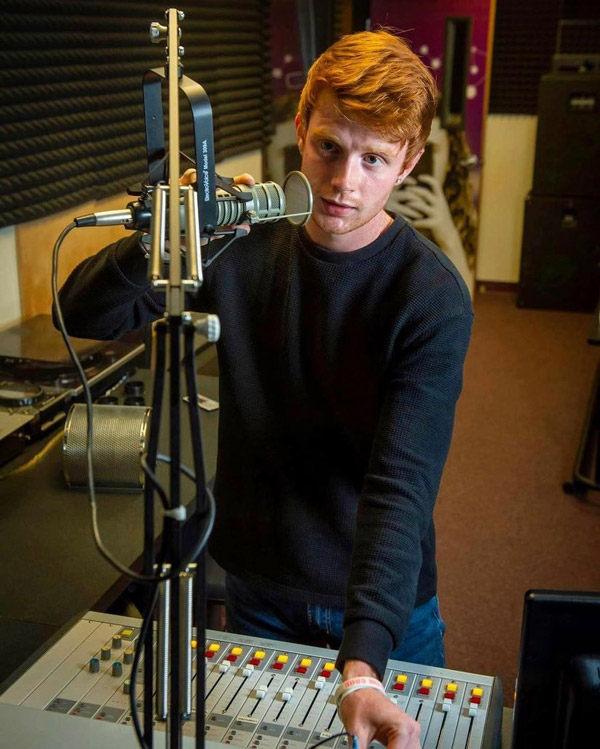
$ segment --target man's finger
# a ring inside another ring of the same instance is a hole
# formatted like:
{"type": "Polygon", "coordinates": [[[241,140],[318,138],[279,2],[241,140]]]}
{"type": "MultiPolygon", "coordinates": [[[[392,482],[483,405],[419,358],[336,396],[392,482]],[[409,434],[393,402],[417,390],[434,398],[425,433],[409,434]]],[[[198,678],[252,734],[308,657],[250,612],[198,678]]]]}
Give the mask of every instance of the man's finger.
{"type": "Polygon", "coordinates": [[[181,176],[179,181],[181,185],[189,185],[197,181],[197,173],[195,168],[191,168],[186,170],[182,176],[181,176]]]}
{"type": "Polygon", "coordinates": [[[248,173],[244,173],[233,177],[233,184],[239,184],[254,185],[255,181],[254,177],[248,173]]]}

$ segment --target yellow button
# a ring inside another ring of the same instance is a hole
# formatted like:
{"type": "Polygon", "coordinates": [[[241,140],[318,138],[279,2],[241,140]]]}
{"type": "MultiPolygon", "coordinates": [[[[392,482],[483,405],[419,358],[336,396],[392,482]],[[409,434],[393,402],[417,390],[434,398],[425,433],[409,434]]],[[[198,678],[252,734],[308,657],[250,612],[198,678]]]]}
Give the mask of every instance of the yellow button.
{"type": "Polygon", "coordinates": [[[478,687],[476,687],[472,689],[472,696],[476,696],[479,697],[483,696],[483,689],[478,687]]]}
{"type": "Polygon", "coordinates": [[[398,683],[403,683],[401,684],[407,683],[408,678],[406,674],[399,674],[398,676],[397,674],[396,681],[398,683]]]}
{"type": "Polygon", "coordinates": [[[333,663],[327,662],[329,663],[325,663],[323,667],[323,670],[328,671],[333,671],[335,668],[335,663],[333,663]]]}
{"type": "Polygon", "coordinates": [[[300,663],[300,666],[304,667],[308,667],[311,666],[312,662],[310,658],[303,658],[300,663]]]}
{"type": "Polygon", "coordinates": [[[446,686],[446,691],[449,692],[457,692],[457,684],[453,683],[448,683],[446,686]]]}
{"type": "Polygon", "coordinates": [[[284,654],[280,654],[277,659],[278,662],[281,663],[287,663],[289,659],[289,656],[284,654]]]}
{"type": "Polygon", "coordinates": [[[234,655],[241,655],[243,651],[244,650],[240,647],[233,647],[231,653],[234,655]]]}
{"type": "Polygon", "coordinates": [[[221,645],[218,643],[211,643],[209,646],[209,651],[216,652],[217,652],[221,649],[221,645]]]}
{"type": "Polygon", "coordinates": [[[193,639],[191,641],[191,648],[193,649],[197,648],[197,641],[193,639]]]}
{"type": "Polygon", "coordinates": [[[254,655],[255,658],[259,659],[263,659],[265,656],[265,652],[263,651],[256,651],[254,655]]]}
{"type": "Polygon", "coordinates": [[[428,678],[423,678],[421,684],[422,687],[430,688],[434,685],[433,684],[432,680],[428,678]]]}
{"type": "Polygon", "coordinates": [[[132,636],[133,632],[131,629],[123,629],[120,634],[124,637],[128,637],[132,636]]]}

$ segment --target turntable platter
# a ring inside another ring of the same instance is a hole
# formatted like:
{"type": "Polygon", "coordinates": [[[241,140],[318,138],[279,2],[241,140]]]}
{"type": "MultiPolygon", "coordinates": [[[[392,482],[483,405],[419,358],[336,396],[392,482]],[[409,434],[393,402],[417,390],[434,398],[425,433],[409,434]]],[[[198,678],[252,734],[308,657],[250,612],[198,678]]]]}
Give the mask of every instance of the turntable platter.
{"type": "Polygon", "coordinates": [[[44,396],[44,392],[41,387],[34,385],[27,385],[13,381],[0,381],[0,405],[9,408],[17,408],[31,406],[42,400],[44,396]]]}

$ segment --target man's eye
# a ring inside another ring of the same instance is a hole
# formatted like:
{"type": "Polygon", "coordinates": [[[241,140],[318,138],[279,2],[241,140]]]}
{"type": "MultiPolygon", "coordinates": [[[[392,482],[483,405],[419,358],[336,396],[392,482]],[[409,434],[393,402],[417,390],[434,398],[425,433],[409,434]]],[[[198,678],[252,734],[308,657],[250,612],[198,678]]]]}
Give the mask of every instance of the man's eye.
{"type": "Polygon", "coordinates": [[[367,163],[371,165],[375,165],[381,163],[381,161],[379,157],[374,155],[368,155],[364,158],[366,158],[367,163]]]}
{"type": "Polygon", "coordinates": [[[335,148],[335,144],[331,142],[327,141],[322,141],[321,144],[321,148],[323,151],[330,152],[334,150],[335,148]]]}

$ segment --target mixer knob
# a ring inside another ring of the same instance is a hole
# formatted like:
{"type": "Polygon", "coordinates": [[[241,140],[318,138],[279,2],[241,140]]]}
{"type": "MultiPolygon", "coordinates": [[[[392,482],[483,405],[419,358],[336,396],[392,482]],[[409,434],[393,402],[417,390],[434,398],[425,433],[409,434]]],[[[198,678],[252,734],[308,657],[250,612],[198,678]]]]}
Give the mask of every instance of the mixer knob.
{"type": "Polygon", "coordinates": [[[266,697],[267,693],[267,686],[265,685],[259,685],[256,690],[256,695],[257,699],[263,699],[266,697]]]}
{"type": "Polygon", "coordinates": [[[112,646],[115,648],[120,648],[122,645],[122,639],[120,635],[114,635],[112,639],[112,646]]]}
{"type": "Polygon", "coordinates": [[[123,684],[123,692],[124,694],[129,695],[131,691],[131,683],[130,679],[126,679],[124,683],[123,684]]]}
{"type": "Polygon", "coordinates": [[[112,670],[112,674],[114,677],[118,677],[122,676],[123,670],[122,663],[118,661],[117,661],[113,663],[112,670]]]}
{"type": "Polygon", "coordinates": [[[137,406],[145,406],[145,398],[142,396],[126,396],[123,401],[124,405],[137,406]]]}
{"type": "Polygon", "coordinates": [[[293,696],[293,690],[289,687],[283,691],[281,696],[283,701],[287,702],[291,700],[293,696]]]}
{"type": "Polygon", "coordinates": [[[143,381],[137,380],[127,382],[124,386],[124,391],[125,395],[130,396],[139,396],[144,394],[144,385],[143,381]]]}
{"type": "Polygon", "coordinates": [[[129,664],[133,664],[134,652],[132,649],[128,649],[124,652],[123,659],[124,663],[129,664]]]}
{"type": "Polygon", "coordinates": [[[110,660],[111,654],[111,650],[110,646],[103,646],[101,650],[101,659],[104,660],[110,660]]]}
{"type": "Polygon", "coordinates": [[[99,672],[99,662],[98,658],[94,658],[96,657],[90,659],[89,664],[89,670],[91,673],[95,673],[99,672]]]}
{"type": "Polygon", "coordinates": [[[230,661],[225,660],[219,664],[219,672],[223,673],[227,673],[231,665],[230,661]]]}
{"type": "Polygon", "coordinates": [[[243,676],[247,677],[251,676],[254,670],[254,666],[249,664],[247,664],[244,668],[243,666],[242,672],[243,676]]]}

